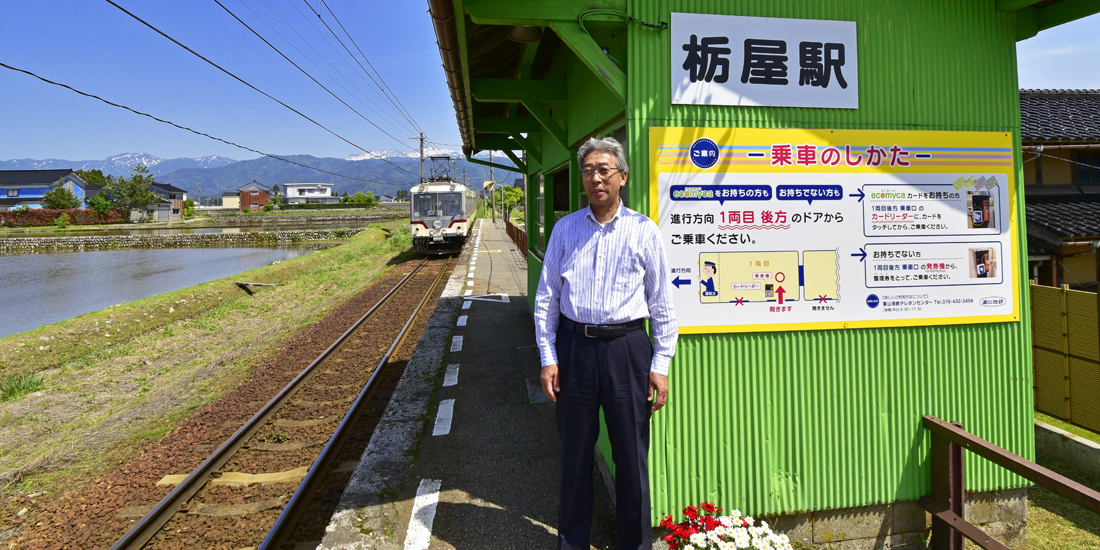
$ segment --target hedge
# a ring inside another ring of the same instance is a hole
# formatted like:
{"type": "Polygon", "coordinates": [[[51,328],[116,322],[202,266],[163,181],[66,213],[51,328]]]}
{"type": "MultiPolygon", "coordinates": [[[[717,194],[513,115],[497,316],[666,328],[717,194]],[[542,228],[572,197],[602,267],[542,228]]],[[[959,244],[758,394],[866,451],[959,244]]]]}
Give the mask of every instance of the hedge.
{"type": "Polygon", "coordinates": [[[43,209],[29,209],[24,211],[16,210],[6,210],[0,211],[0,227],[36,227],[53,226],[56,218],[63,214],[67,214],[69,219],[69,225],[115,224],[124,222],[123,211],[113,209],[102,215],[90,209],[72,209],[62,210],[41,208],[43,209]]]}
{"type": "Polygon", "coordinates": [[[279,206],[279,210],[290,210],[305,209],[309,210],[332,209],[368,209],[372,207],[365,204],[341,203],[313,204],[304,203],[300,203],[296,204],[283,204],[279,206]]]}

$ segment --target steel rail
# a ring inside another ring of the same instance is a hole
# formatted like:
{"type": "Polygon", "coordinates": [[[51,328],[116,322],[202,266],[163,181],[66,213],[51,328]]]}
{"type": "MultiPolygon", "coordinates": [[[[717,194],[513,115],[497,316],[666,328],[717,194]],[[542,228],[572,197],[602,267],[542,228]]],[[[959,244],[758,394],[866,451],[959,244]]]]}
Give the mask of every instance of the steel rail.
{"type": "Polygon", "coordinates": [[[288,540],[310,500],[310,496],[316,489],[316,485],[320,483],[328,472],[328,467],[335,466],[328,460],[343,446],[348,434],[348,430],[358,417],[376,378],[393,353],[403,342],[417,316],[431,297],[454,259],[449,258],[408,319],[398,335],[377,365],[360,393],[301,482],[264,540],[256,549],[261,550],[278,548],[288,540]]]}
{"type": "Polygon", "coordinates": [[[304,382],[313,376],[318,366],[371,316],[416,274],[427,263],[426,258],[412,270],[320,355],[216,450],[112,546],[110,550],[140,549],[152,539],[177,511],[181,511],[186,503],[200,490],[247,440],[259,430],[274,413],[280,409],[291,396],[295,394],[304,382]]]}

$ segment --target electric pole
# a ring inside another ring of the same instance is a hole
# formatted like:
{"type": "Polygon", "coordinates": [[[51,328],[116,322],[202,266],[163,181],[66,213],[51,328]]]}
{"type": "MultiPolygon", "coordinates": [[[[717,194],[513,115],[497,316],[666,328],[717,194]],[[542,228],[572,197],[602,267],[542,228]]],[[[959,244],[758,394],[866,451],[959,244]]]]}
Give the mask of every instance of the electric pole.
{"type": "Polygon", "coordinates": [[[420,183],[424,183],[424,140],[425,138],[423,132],[421,132],[418,137],[410,137],[409,139],[419,140],[420,164],[420,183]]]}
{"type": "Polygon", "coordinates": [[[496,183],[493,169],[492,164],[492,152],[490,149],[489,153],[490,171],[490,179],[494,187],[490,189],[491,201],[491,215],[493,223],[495,224],[495,187],[496,183]]]}

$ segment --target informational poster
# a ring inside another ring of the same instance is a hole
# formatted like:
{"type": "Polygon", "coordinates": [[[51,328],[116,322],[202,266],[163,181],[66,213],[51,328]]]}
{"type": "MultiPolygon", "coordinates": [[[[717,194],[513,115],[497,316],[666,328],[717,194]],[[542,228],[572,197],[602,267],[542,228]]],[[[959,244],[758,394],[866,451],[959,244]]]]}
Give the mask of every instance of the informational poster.
{"type": "Polygon", "coordinates": [[[659,224],[670,267],[680,333],[700,333],[930,325],[1017,321],[1019,316],[1016,287],[1019,280],[1014,217],[1014,163],[1010,133],[974,132],[712,128],[650,128],[651,216],[659,224]]]}

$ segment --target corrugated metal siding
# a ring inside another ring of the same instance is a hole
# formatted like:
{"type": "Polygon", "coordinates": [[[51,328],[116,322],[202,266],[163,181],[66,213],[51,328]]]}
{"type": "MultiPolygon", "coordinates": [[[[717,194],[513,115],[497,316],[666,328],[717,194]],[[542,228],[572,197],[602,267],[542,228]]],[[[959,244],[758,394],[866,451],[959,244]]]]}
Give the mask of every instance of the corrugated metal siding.
{"type": "MultiPolygon", "coordinates": [[[[704,500],[758,515],[830,509],[914,499],[929,493],[927,435],[919,423],[924,413],[962,422],[971,431],[1028,458],[1033,456],[1032,381],[1028,293],[1017,293],[1023,322],[958,326],[682,336],[672,368],[670,406],[654,416],[650,464],[654,519],[704,500]]],[[[629,33],[628,94],[628,147],[633,159],[631,182],[648,182],[648,127],[657,126],[852,128],[1010,131],[1020,143],[1013,18],[987,2],[955,0],[792,0],[780,3],[768,0],[635,0],[628,5],[632,16],[649,22],[668,21],[670,11],[857,21],[861,95],[859,110],[671,106],[669,32],[632,26],[629,33]]],[[[977,491],[1022,486],[1022,480],[982,460],[967,460],[967,487],[977,491]]],[[[1020,237],[1019,258],[1025,258],[1022,192],[1017,194],[1014,215],[1020,237]]],[[[648,198],[633,193],[634,207],[647,212],[648,198]]],[[[1020,158],[1016,159],[1018,189],[1022,189],[1020,158]]]]}

